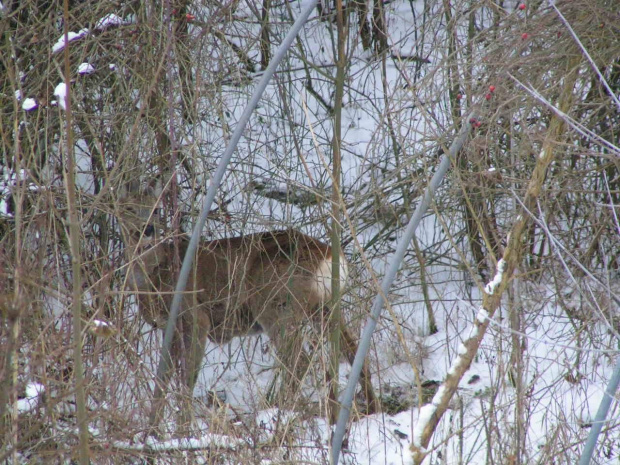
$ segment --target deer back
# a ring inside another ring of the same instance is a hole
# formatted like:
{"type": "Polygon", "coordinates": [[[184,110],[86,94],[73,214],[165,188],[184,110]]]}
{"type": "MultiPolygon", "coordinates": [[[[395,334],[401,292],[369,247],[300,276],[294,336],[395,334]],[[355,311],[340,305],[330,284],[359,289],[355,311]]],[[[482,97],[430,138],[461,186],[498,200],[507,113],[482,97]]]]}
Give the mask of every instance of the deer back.
{"type": "MultiPolygon", "coordinates": [[[[269,329],[286,319],[299,325],[299,320],[308,319],[319,305],[329,300],[331,296],[331,250],[329,246],[294,229],[281,231],[272,231],[202,243],[197,258],[196,289],[205,290],[198,293],[201,303],[209,308],[215,334],[209,336],[222,343],[232,337],[269,329]]],[[[346,267],[343,267],[342,280],[346,280],[346,267]]]]}

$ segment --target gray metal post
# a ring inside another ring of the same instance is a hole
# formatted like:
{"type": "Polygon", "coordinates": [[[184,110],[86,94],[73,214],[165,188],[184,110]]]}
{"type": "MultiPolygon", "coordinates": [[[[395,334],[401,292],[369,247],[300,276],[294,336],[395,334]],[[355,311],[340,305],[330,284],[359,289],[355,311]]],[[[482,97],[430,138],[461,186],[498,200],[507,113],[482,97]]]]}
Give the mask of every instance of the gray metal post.
{"type": "MultiPolygon", "coordinates": [[[[271,78],[301,29],[315,7],[318,0],[307,0],[302,5],[302,11],[274,55],[272,60],[260,80],[236,127],[209,186],[198,221],[194,227],[188,247],[183,261],[172,302],[162,345],[160,361],[158,366],[157,375],[158,381],[157,386],[161,385],[160,381],[165,380],[171,365],[170,350],[179,312],[182,296],[187,284],[188,279],[193,263],[194,256],[210,209],[228,165],[252,113],[260,100],[271,78]]],[[[153,412],[158,407],[154,401],[153,412]]],[[[152,412],[151,419],[156,418],[152,412]]]]}
{"type": "Polygon", "coordinates": [[[601,401],[592,425],[590,432],[579,461],[579,465],[589,465],[600,433],[603,425],[605,423],[611,404],[620,383],[620,357],[618,357],[611,379],[609,381],[603,397],[601,401]]]}
{"type": "Polygon", "coordinates": [[[448,153],[443,155],[441,161],[411,219],[394,253],[390,259],[389,264],[381,285],[381,290],[375,297],[370,315],[364,328],[345,391],[332,441],[332,465],[336,465],[338,461],[357,383],[367,354],[369,350],[372,336],[384,304],[383,296],[388,294],[390,288],[417,228],[430,204],[436,190],[442,181],[451,164],[451,160],[455,158],[465,141],[471,129],[471,120],[476,117],[473,112],[465,120],[457,137],[452,144],[448,153]]]}

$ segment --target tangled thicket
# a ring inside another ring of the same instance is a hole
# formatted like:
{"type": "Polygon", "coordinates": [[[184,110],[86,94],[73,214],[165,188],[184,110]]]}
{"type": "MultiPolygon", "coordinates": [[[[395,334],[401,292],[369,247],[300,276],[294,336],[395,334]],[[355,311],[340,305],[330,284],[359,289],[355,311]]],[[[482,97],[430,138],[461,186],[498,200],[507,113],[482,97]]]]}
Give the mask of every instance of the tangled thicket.
{"type": "MultiPolygon", "coordinates": [[[[417,407],[428,396],[418,396],[426,378],[446,374],[424,362],[439,351],[448,363],[486,283],[492,278],[539,156],[549,149],[554,155],[523,240],[520,262],[504,300],[498,328],[492,327],[478,356],[492,372],[484,389],[459,404],[462,416],[445,420],[430,454],[463,455],[463,437],[469,437],[487,461],[575,463],[587,431],[590,408],[583,401],[579,414],[562,409],[594,386],[603,386],[617,349],[620,251],[620,13],[614,0],[556,1],[567,23],[545,2],[395,1],[349,1],[345,10],[348,27],[343,136],[343,241],[351,270],[351,284],[345,299],[345,314],[358,329],[377,290],[376,279],[437,163],[472,108],[478,113],[471,136],[459,155],[403,265],[371,357],[387,411],[417,407]],[[552,378],[537,372],[541,336],[545,342],[581,349],[554,354],[552,378]],[[396,399],[392,368],[405,365],[410,372],[403,399],[396,399]],[[539,404],[555,404],[541,426],[532,422],[539,404]]],[[[0,461],[70,460],[78,451],[75,405],[76,382],[72,310],[76,280],[71,259],[79,262],[84,378],[90,449],[94,463],[132,462],[148,452],[117,447],[117,441],[141,441],[146,430],[159,336],[136,316],[132,296],[123,292],[126,257],[118,221],[118,199],[132,180],[162,189],[164,215],[170,235],[190,228],[209,179],[259,75],[298,12],[296,2],[119,2],[71,1],[65,18],[62,0],[5,1],[0,20],[0,461]],[[54,93],[61,82],[71,82],[71,126],[54,93]],[[69,43],[70,76],[65,76],[63,38],[65,22],[70,31],[89,30],[69,43]],[[79,254],[71,247],[71,209],[79,221],[79,254]],[[71,205],[67,177],[73,177],[75,203],[71,205]],[[84,61],[92,65],[94,73],[77,72],[84,61]],[[27,97],[36,99],[36,110],[25,105],[27,97]]],[[[322,1],[252,118],[221,189],[205,235],[224,236],[293,224],[319,237],[328,237],[331,157],[336,78],[333,53],[336,47],[336,15],[322,1]]],[[[285,423],[270,442],[263,442],[259,425],[246,419],[266,407],[256,391],[254,404],[224,422],[213,398],[195,408],[212,430],[247,440],[234,451],[212,447],[194,453],[208,463],[226,460],[259,463],[263,457],[304,460],[295,440],[312,438],[312,448],[323,451],[327,447],[307,423],[285,423]]],[[[614,419],[606,426],[600,456],[617,457],[618,424],[614,419]]],[[[265,347],[250,341],[234,356],[255,361],[265,347]]],[[[158,458],[174,463],[180,452],[167,452],[158,458]]]]}

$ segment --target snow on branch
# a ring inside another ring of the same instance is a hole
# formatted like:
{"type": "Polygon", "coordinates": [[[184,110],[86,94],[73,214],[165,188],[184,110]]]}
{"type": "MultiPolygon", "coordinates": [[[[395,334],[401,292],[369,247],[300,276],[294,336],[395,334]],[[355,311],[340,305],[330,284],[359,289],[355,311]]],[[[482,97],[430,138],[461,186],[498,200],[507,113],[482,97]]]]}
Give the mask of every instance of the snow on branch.
{"type": "Polygon", "coordinates": [[[18,400],[17,404],[17,408],[20,413],[25,413],[30,411],[34,409],[38,406],[40,398],[45,392],[45,387],[38,383],[29,383],[26,387],[26,396],[18,400]]]}
{"type": "Polygon", "coordinates": [[[143,451],[156,451],[160,452],[167,451],[186,451],[210,449],[221,449],[236,450],[247,444],[246,441],[229,436],[214,434],[207,434],[199,438],[178,438],[166,440],[159,440],[149,437],[145,443],[133,443],[122,441],[116,441],[111,444],[113,448],[122,450],[143,451]]]}
{"type": "Polygon", "coordinates": [[[506,269],[506,263],[504,259],[500,259],[497,265],[497,271],[494,277],[485,287],[485,292],[488,294],[494,294],[497,288],[502,281],[504,273],[506,269]]]}
{"type": "MultiPolygon", "coordinates": [[[[92,33],[90,29],[84,28],[77,32],[69,31],[66,38],[63,33],[52,47],[52,53],[56,54],[62,51],[68,43],[76,41],[88,36],[92,33]]],[[[95,24],[94,30],[98,32],[104,31],[109,28],[114,27],[131,24],[134,22],[130,20],[125,20],[113,13],[110,13],[98,20],[95,24]]]]}
{"type": "Polygon", "coordinates": [[[77,32],[68,32],[66,41],[65,39],[65,35],[63,34],[52,47],[52,52],[57,53],[63,50],[67,44],[67,43],[75,41],[85,37],[90,34],[90,30],[88,28],[84,28],[77,32]]]}
{"type": "MultiPolygon", "coordinates": [[[[507,243],[503,257],[498,262],[495,276],[484,288],[482,303],[469,334],[459,346],[456,357],[452,362],[445,379],[430,403],[421,407],[418,420],[414,428],[414,435],[411,447],[414,463],[420,465],[428,453],[428,448],[431,438],[443,415],[448,409],[451,399],[458,389],[459,383],[471,365],[488,327],[490,320],[501,303],[501,298],[508,285],[511,276],[518,265],[523,247],[522,240],[531,218],[528,212],[538,199],[543,188],[549,166],[554,159],[553,146],[560,139],[566,128],[565,122],[558,114],[554,114],[549,125],[541,156],[537,157],[535,166],[522,203],[522,211],[517,217],[507,237],[507,243]]],[[[578,75],[574,70],[567,78],[562,88],[559,109],[567,114],[571,106],[572,91],[578,75]]]]}
{"type": "Polygon", "coordinates": [[[54,96],[57,97],[58,105],[64,110],[68,109],[67,108],[67,87],[65,82],[60,82],[55,88],[54,92],[54,96]]]}
{"type": "Polygon", "coordinates": [[[100,31],[104,30],[111,27],[125,25],[132,22],[124,20],[114,13],[110,13],[105,16],[98,21],[95,26],[95,30],[100,31]]]}

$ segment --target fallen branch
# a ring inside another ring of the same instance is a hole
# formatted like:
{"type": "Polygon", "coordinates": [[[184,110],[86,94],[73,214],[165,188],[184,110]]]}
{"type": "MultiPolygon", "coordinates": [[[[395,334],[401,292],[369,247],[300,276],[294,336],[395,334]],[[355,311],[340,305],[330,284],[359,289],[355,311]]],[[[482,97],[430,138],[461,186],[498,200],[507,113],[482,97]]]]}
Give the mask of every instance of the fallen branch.
{"type": "Polygon", "coordinates": [[[212,449],[223,450],[237,450],[243,446],[247,446],[247,442],[230,436],[214,434],[208,434],[199,438],[179,438],[160,441],[150,437],[147,439],[146,443],[132,443],[124,441],[116,441],[110,444],[112,448],[117,450],[134,451],[168,452],[173,451],[191,451],[212,449]]]}

